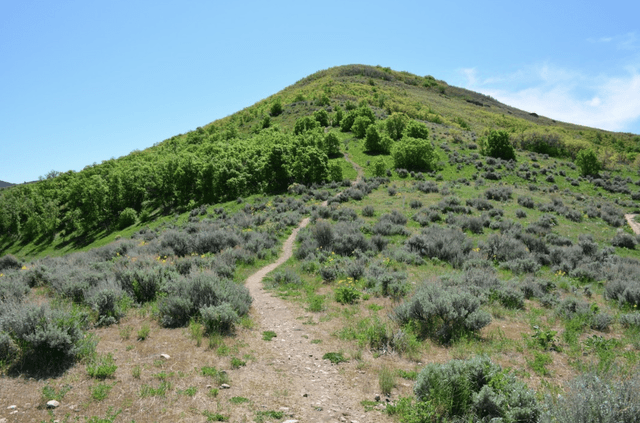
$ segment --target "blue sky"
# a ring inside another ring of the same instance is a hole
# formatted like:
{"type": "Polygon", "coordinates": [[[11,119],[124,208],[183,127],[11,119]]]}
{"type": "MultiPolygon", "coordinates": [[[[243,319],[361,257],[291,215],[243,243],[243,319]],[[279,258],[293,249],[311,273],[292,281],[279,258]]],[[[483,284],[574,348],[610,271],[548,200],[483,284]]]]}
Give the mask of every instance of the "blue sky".
{"type": "Polygon", "coordinates": [[[16,183],[34,180],[50,171],[79,170],[92,163],[127,154],[238,111],[282,89],[313,72],[333,66],[356,63],[385,66],[421,75],[432,75],[449,83],[487,94],[509,105],[564,121],[616,131],[640,133],[640,3],[631,1],[445,2],[295,2],[265,1],[240,3],[203,1],[164,2],[160,1],[5,1],[0,2],[0,180],[16,183]]]}

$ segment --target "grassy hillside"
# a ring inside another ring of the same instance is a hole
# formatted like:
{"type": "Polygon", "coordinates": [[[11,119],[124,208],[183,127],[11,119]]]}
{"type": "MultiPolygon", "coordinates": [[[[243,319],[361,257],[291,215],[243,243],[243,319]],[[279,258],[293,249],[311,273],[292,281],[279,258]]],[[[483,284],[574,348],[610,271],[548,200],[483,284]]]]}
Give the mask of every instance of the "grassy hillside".
{"type": "Polygon", "coordinates": [[[360,421],[487,421],[497,417],[509,422],[635,421],[640,409],[640,284],[639,240],[624,217],[638,212],[640,178],[634,163],[638,137],[561,123],[502,105],[490,98],[433,79],[377,67],[347,66],[321,71],[240,112],[127,157],[2,192],[4,228],[0,257],[0,368],[3,373],[3,397],[17,402],[20,419],[106,418],[100,421],[259,421],[356,419],[360,421]],[[293,256],[264,279],[264,286],[279,302],[265,304],[262,290],[248,294],[244,280],[276,259],[290,234],[294,235],[293,256]],[[586,151],[592,151],[599,170],[583,167],[586,151]],[[64,405],[47,413],[45,402],[56,398],[64,405]],[[307,216],[311,223],[296,234],[292,232],[307,216]],[[509,142],[496,151],[497,139],[506,136],[509,142]],[[513,159],[498,157],[512,146],[513,159]]]}

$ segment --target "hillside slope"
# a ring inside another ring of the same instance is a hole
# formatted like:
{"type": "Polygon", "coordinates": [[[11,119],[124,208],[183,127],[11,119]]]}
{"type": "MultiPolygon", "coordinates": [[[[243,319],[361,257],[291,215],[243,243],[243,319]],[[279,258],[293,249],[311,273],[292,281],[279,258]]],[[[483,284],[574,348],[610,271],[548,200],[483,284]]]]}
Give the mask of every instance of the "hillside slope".
{"type": "Polygon", "coordinates": [[[277,94],[239,112],[188,133],[175,136],[143,151],[88,167],[77,173],[71,171],[31,184],[14,187],[0,193],[0,250],[23,254],[56,252],[49,247],[52,242],[62,246],[61,251],[85,246],[136,220],[148,222],[177,210],[187,210],[201,204],[211,204],[257,193],[281,192],[292,183],[312,184],[330,179],[329,166],[340,167],[347,177],[351,169],[334,146],[325,145],[319,133],[303,135],[294,127],[298,118],[324,112],[322,127],[338,126],[338,114],[348,115],[356,106],[365,105],[373,112],[372,118],[381,122],[394,113],[400,113],[407,118],[428,123],[433,142],[479,143],[490,129],[506,129],[517,147],[545,152],[550,148],[573,160],[581,149],[594,148],[606,170],[615,170],[618,165],[634,163],[640,147],[640,137],[632,134],[615,133],[563,123],[504,105],[489,97],[449,85],[430,76],[422,77],[381,67],[350,65],[320,71],[301,80],[277,94]],[[19,245],[37,245],[42,247],[25,249],[19,245]]]}
{"type": "Polygon", "coordinates": [[[640,210],[640,176],[632,160],[633,137],[562,124],[521,112],[433,79],[373,67],[347,66],[320,72],[239,113],[124,158],[29,185],[3,189],[0,221],[6,231],[0,247],[0,363],[2,397],[15,408],[2,408],[0,418],[10,421],[42,420],[137,421],[358,421],[385,422],[464,421],[547,422],[602,421],[601,412],[615,421],[634,421],[640,413],[640,242],[624,219],[640,210]],[[59,408],[47,408],[48,400],[58,400],[59,408]]]}

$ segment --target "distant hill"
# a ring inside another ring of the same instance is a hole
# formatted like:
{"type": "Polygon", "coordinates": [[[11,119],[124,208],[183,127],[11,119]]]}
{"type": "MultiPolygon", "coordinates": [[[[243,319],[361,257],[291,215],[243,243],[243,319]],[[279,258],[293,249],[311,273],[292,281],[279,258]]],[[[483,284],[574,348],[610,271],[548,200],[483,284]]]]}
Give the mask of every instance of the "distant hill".
{"type": "MultiPolygon", "coordinates": [[[[409,122],[424,127],[434,147],[440,151],[438,167],[444,168],[452,145],[465,146],[479,154],[489,131],[506,130],[510,141],[519,151],[544,154],[574,161],[581,150],[593,149],[606,171],[640,163],[640,135],[612,132],[562,122],[503,104],[488,96],[448,84],[429,75],[420,76],[379,66],[347,65],[319,71],[238,112],[123,157],[88,166],[81,171],[60,173],[31,184],[21,184],[2,190],[0,197],[0,237],[4,235],[36,237],[58,233],[82,235],[112,230],[122,225],[121,214],[140,215],[145,222],[149,217],[193,209],[198,205],[216,204],[257,194],[281,193],[294,184],[310,186],[349,177],[352,168],[343,157],[344,152],[354,155],[355,148],[363,148],[367,127],[374,124],[378,136],[386,136],[386,150],[373,147],[367,153],[385,153],[379,157],[362,153],[360,166],[370,167],[374,161],[384,160],[384,171],[413,166],[391,158],[390,149],[402,136],[402,130],[409,122]]],[[[423,164],[408,170],[434,171],[423,164]]],[[[449,160],[462,168],[456,156],[449,160]]]]}
{"type": "Polygon", "coordinates": [[[16,184],[8,183],[10,182],[1,181],[0,179],[0,188],[3,188],[15,185],[16,184]]]}

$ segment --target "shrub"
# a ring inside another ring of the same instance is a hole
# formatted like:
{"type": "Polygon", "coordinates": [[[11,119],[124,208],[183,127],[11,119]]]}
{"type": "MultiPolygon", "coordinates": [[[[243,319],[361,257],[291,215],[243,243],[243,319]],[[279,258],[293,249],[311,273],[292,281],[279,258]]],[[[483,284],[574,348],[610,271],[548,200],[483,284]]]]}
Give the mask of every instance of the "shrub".
{"type": "Polygon", "coordinates": [[[623,327],[628,328],[640,328],[640,313],[635,312],[637,313],[633,313],[623,314],[619,316],[619,322],[623,327]]]}
{"type": "Polygon", "coordinates": [[[467,255],[473,247],[473,243],[467,237],[464,233],[458,230],[436,226],[431,226],[422,230],[421,234],[413,236],[405,242],[410,251],[418,253],[423,257],[432,258],[434,257],[447,262],[451,263],[453,267],[461,267],[467,255]]]}
{"type": "Polygon", "coordinates": [[[18,346],[10,336],[5,332],[0,332],[0,362],[9,363],[13,361],[19,354],[20,350],[18,346]]]}
{"type": "Polygon", "coordinates": [[[21,269],[22,265],[22,263],[12,255],[8,254],[0,258],[0,272],[7,270],[16,269],[21,269]]]}
{"type": "Polygon", "coordinates": [[[228,333],[239,319],[238,314],[229,303],[223,303],[217,306],[210,306],[204,307],[199,310],[202,321],[205,328],[205,332],[209,334],[222,333],[228,333]]]}
{"type": "Polygon", "coordinates": [[[362,215],[366,217],[370,217],[374,216],[375,212],[374,206],[368,205],[362,209],[362,215]]]}
{"type": "Polygon", "coordinates": [[[100,284],[87,292],[85,300],[88,305],[98,314],[97,326],[106,326],[117,322],[124,316],[125,312],[121,307],[121,301],[126,293],[113,281],[107,281],[100,284]]]}
{"type": "Polygon", "coordinates": [[[196,316],[203,307],[218,306],[228,303],[237,316],[243,316],[248,312],[252,299],[246,287],[237,284],[230,280],[218,277],[214,272],[203,272],[191,277],[181,277],[167,287],[168,296],[159,302],[159,309],[162,325],[169,327],[185,326],[191,318],[196,316]]]}
{"type": "Polygon", "coordinates": [[[437,183],[433,181],[420,181],[422,182],[417,182],[415,185],[417,189],[425,193],[435,193],[439,192],[439,189],[437,183]]]}
{"type": "Polygon", "coordinates": [[[622,232],[618,232],[614,237],[611,242],[612,246],[630,249],[634,249],[638,242],[637,238],[630,234],[622,232]]]}
{"type": "Polygon", "coordinates": [[[423,332],[446,342],[455,337],[479,330],[490,323],[491,319],[490,315],[480,309],[480,301],[476,296],[453,287],[449,288],[428,284],[422,284],[416,291],[414,296],[398,307],[395,312],[398,320],[404,324],[413,321],[418,324],[423,332]]]}
{"type": "Polygon", "coordinates": [[[416,199],[414,199],[410,201],[410,207],[413,209],[418,209],[422,207],[423,206],[422,202],[416,199]]]}
{"type": "Polygon", "coordinates": [[[534,206],[534,202],[530,197],[524,196],[520,196],[517,201],[518,201],[518,204],[524,207],[531,209],[533,209],[535,205],[534,206]]]}
{"type": "Polygon", "coordinates": [[[509,139],[509,134],[505,131],[502,130],[498,131],[492,130],[488,136],[483,151],[484,155],[507,160],[515,160],[516,158],[514,148],[509,139]]]}
{"type": "Polygon", "coordinates": [[[580,169],[582,176],[596,175],[600,172],[601,166],[599,162],[595,153],[590,149],[583,149],[578,152],[575,162],[580,169]]]}
{"type": "Polygon", "coordinates": [[[334,252],[343,256],[351,256],[357,251],[365,252],[371,249],[371,245],[367,241],[363,234],[360,230],[358,225],[354,223],[340,222],[335,225],[335,234],[332,246],[334,252]]]}
{"type": "Polygon", "coordinates": [[[34,366],[36,371],[47,371],[51,368],[62,367],[90,352],[94,346],[90,337],[85,339],[87,316],[82,314],[71,314],[61,310],[50,308],[46,305],[22,304],[7,305],[0,319],[0,329],[16,340],[21,347],[25,361],[34,366]]]}
{"type": "Polygon", "coordinates": [[[512,193],[512,189],[509,187],[504,186],[504,187],[495,186],[488,189],[485,193],[485,197],[490,200],[503,201],[507,201],[511,199],[512,193]]]}
{"type": "Polygon", "coordinates": [[[120,214],[118,220],[118,226],[121,230],[135,224],[137,220],[137,213],[135,209],[129,208],[125,208],[120,214]]]}
{"type": "Polygon", "coordinates": [[[318,245],[319,246],[325,249],[329,249],[333,242],[334,236],[334,232],[331,224],[325,221],[320,221],[312,228],[312,234],[318,245]]]}
{"type": "Polygon", "coordinates": [[[447,420],[458,417],[454,421],[489,421],[495,418],[507,422],[537,423],[541,412],[534,392],[528,389],[525,384],[485,356],[477,356],[468,360],[452,360],[444,364],[429,364],[419,374],[414,389],[417,400],[424,402],[429,402],[438,410],[442,410],[442,416],[447,420]]]}
{"type": "Polygon", "coordinates": [[[636,369],[628,377],[618,378],[611,373],[607,374],[586,373],[571,381],[561,395],[546,397],[546,405],[547,411],[544,416],[544,422],[600,422],[604,423],[635,422],[640,414],[640,375],[636,369]]]}
{"type": "Polygon", "coordinates": [[[402,168],[411,170],[428,171],[435,170],[438,158],[433,146],[428,140],[424,139],[409,137],[404,136],[400,141],[396,142],[392,149],[392,154],[395,168],[402,168]]]}
{"type": "Polygon", "coordinates": [[[521,258],[508,261],[505,262],[500,265],[501,268],[510,270],[517,275],[525,273],[533,274],[537,273],[541,266],[534,259],[527,257],[525,258],[521,258]]]}
{"type": "Polygon", "coordinates": [[[635,307],[640,306],[640,282],[636,279],[621,279],[617,278],[610,281],[605,287],[605,298],[617,301],[621,307],[627,306],[628,307],[635,307]]]}
{"type": "Polygon", "coordinates": [[[488,238],[486,242],[479,241],[479,248],[492,260],[499,262],[503,262],[525,258],[528,254],[527,249],[524,244],[520,241],[507,235],[501,234],[493,234],[488,238]]]}

